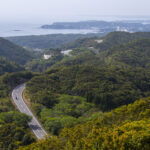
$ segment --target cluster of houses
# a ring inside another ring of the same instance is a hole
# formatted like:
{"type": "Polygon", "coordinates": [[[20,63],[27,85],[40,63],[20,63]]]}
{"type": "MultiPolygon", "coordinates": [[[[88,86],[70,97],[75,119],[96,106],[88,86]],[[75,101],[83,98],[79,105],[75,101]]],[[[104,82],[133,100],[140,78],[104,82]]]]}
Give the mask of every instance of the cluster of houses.
{"type": "MultiPolygon", "coordinates": [[[[65,50],[61,51],[61,55],[62,53],[65,57],[65,55],[70,55],[70,53],[72,50],[70,48],[69,50],[65,50]]],[[[44,53],[43,58],[46,60],[52,57],[53,56],[49,54],[45,54],[44,53]]]]}

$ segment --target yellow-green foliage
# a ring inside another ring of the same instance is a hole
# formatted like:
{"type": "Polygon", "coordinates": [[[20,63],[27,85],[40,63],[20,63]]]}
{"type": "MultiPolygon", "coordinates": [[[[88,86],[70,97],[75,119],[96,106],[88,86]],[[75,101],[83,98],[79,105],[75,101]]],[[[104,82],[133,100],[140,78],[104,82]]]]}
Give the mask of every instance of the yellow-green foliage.
{"type": "Polygon", "coordinates": [[[88,130],[88,126],[83,125],[72,129],[66,129],[62,132],[61,136],[66,138],[67,139],[64,147],[68,147],[68,145],[78,150],[97,150],[101,149],[112,150],[125,150],[129,149],[131,150],[135,149],[138,150],[145,149],[149,149],[150,147],[150,123],[147,121],[134,121],[136,122],[125,123],[127,124],[121,126],[117,126],[113,128],[105,127],[98,128],[97,126],[93,125],[89,132],[87,132],[86,127],[88,130]]]}
{"type": "Polygon", "coordinates": [[[51,138],[49,138],[45,140],[40,140],[36,143],[31,144],[30,146],[24,147],[20,147],[19,150],[62,150],[63,148],[63,142],[62,141],[57,139],[58,138],[53,137],[51,138]]]}
{"type": "Polygon", "coordinates": [[[81,125],[77,125],[72,128],[67,128],[63,129],[60,135],[56,138],[50,138],[33,144],[27,147],[22,147],[18,149],[23,150],[28,150],[32,149],[41,150],[55,150],[59,149],[68,150],[149,150],[150,148],[150,98],[137,101],[133,104],[127,106],[123,106],[116,109],[110,112],[104,114],[100,116],[94,120],[81,125]]]}

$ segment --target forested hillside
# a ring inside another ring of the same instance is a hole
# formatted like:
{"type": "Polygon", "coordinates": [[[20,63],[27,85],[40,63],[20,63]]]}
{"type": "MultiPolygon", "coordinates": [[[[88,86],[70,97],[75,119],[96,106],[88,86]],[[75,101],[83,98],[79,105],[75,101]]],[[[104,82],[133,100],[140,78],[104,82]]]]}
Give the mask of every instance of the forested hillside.
{"type": "MultiPolygon", "coordinates": [[[[47,131],[53,135],[57,135],[57,138],[53,137],[47,139],[36,143],[24,148],[28,149],[35,149],[37,146],[40,150],[45,149],[78,149],[88,150],[95,149],[102,149],[111,150],[115,149],[119,150],[134,149],[140,150],[141,149],[148,150],[150,146],[149,144],[150,138],[148,134],[149,132],[149,124],[147,120],[149,120],[149,98],[144,99],[144,97],[150,97],[150,73],[149,69],[150,65],[150,44],[149,33],[137,33],[133,34],[122,32],[115,33],[112,33],[106,36],[100,44],[95,41],[98,38],[89,38],[78,40],[77,44],[73,46],[73,50],[69,56],[65,56],[60,62],[57,62],[44,73],[34,77],[27,83],[26,94],[30,101],[31,107],[43,124],[47,131]],[[142,99],[139,101],[135,100],[142,99]]],[[[22,146],[20,149],[24,149],[22,146]]]]}
{"type": "Polygon", "coordinates": [[[22,71],[25,69],[14,62],[9,60],[9,59],[2,57],[0,57],[0,75],[3,75],[4,73],[8,73],[22,71]]]}
{"type": "Polygon", "coordinates": [[[133,67],[137,67],[148,68],[150,67],[150,40],[148,39],[140,39],[142,40],[137,40],[130,42],[127,44],[123,44],[119,46],[111,48],[103,53],[105,56],[104,60],[107,64],[111,65],[112,64],[117,64],[117,62],[128,65],[133,67]]]}
{"type": "MultiPolygon", "coordinates": [[[[39,73],[33,74],[29,72],[7,73],[0,77],[0,124],[1,131],[0,142],[0,148],[11,149],[17,148],[20,150],[54,150],[75,150],[94,150],[98,149],[115,150],[149,150],[150,144],[150,138],[149,134],[150,130],[149,118],[150,100],[150,33],[137,33],[113,32],[102,38],[94,37],[79,39],[75,42],[66,45],[62,48],[72,48],[72,51],[67,55],[61,54],[61,49],[51,49],[44,52],[51,52],[51,58],[47,60],[35,60],[27,62],[26,69],[31,68],[39,73]],[[32,118],[16,112],[10,100],[9,95],[13,87],[23,82],[27,82],[25,91],[23,96],[25,97],[28,104],[46,130],[51,136],[43,140],[34,142],[35,140],[31,132],[27,126],[26,121],[32,118]],[[5,130],[10,130],[10,134],[5,134],[5,130]],[[15,138],[12,139],[13,134],[15,134],[15,138]],[[26,147],[29,143],[33,143],[26,147]]],[[[14,66],[16,64],[10,63],[14,66]]]]}
{"type": "MultiPolygon", "coordinates": [[[[59,63],[56,64],[51,68],[43,75],[33,78],[27,85],[27,90],[29,91],[29,95],[34,98],[39,97],[38,103],[42,104],[43,99],[42,96],[38,96],[39,92],[46,92],[48,91],[54,94],[66,94],[80,96],[86,98],[87,102],[91,102],[95,104],[102,110],[107,110],[126,104],[130,103],[142,97],[150,96],[150,80],[149,76],[150,74],[149,70],[150,62],[149,56],[150,58],[150,40],[146,39],[140,40],[134,40],[128,43],[122,44],[117,46],[113,46],[106,50],[100,51],[97,55],[92,51],[88,48],[77,48],[72,52],[72,56],[66,57],[59,63]]],[[[124,35],[125,33],[120,33],[124,35]]],[[[115,35],[118,36],[118,33],[115,35]]]]}
{"type": "Polygon", "coordinates": [[[30,149],[36,150],[37,148],[41,150],[53,150],[51,149],[59,150],[65,150],[67,149],[72,150],[76,149],[77,150],[94,150],[98,149],[113,150],[149,150],[150,144],[150,122],[149,124],[150,116],[150,98],[142,99],[132,104],[123,106],[113,110],[107,113],[97,113],[93,114],[97,117],[91,121],[84,124],[78,125],[72,128],[64,128],[58,137],[52,137],[45,140],[34,143],[29,146],[25,147],[21,147],[17,150],[32,150],[30,149]]]}
{"type": "Polygon", "coordinates": [[[130,67],[129,68],[109,67],[102,68],[92,66],[79,66],[63,67],[56,69],[51,69],[47,74],[33,78],[27,85],[28,90],[31,96],[31,99],[37,97],[39,101],[35,101],[35,103],[39,103],[43,104],[45,100],[42,96],[49,95],[49,93],[64,94],[75,95],[82,96],[86,98],[87,102],[92,102],[98,106],[100,110],[108,110],[124,104],[128,104],[141,97],[150,96],[150,71],[139,68],[134,69],[130,67]],[[39,95],[39,92],[44,93],[39,95]]]}
{"type": "Polygon", "coordinates": [[[0,56],[6,57],[7,58],[19,64],[20,64],[24,65],[25,63],[33,58],[32,54],[26,50],[21,47],[18,46],[14,44],[9,41],[2,38],[0,38],[0,56]]]}

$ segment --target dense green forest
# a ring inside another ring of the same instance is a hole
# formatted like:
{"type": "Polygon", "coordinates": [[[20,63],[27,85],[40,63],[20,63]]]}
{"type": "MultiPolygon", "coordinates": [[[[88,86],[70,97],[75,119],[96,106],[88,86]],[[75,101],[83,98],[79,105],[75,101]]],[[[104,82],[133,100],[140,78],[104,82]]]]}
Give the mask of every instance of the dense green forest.
{"type": "Polygon", "coordinates": [[[116,67],[108,68],[100,68],[92,66],[73,66],[69,67],[63,67],[56,69],[52,69],[45,75],[39,76],[34,78],[30,80],[27,85],[27,89],[32,98],[38,97],[39,100],[34,103],[44,103],[44,99],[40,93],[44,92],[46,96],[46,90],[52,93],[61,94],[77,95],[85,97],[88,102],[92,102],[98,105],[101,110],[108,110],[124,104],[127,104],[132,102],[138,98],[142,97],[149,96],[150,84],[150,72],[143,69],[139,68],[134,69],[130,67],[125,69],[116,67]]]}
{"type": "Polygon", "coordinates": [[[80,40],[76,48],[74,47],[70,56],[66,56],[59,62],[58,62],[41,75],[33,77],[27,84],[26,92],[30,100],[31,106],[33,110],[39,118],[45,127],[51,134],[58,135],[58,138],[53,137],[44,141],[31,145],[32,150],[37,146],[41,149],[47,149],[52,149],[53,146],[56,149],[124,149],[141,149],[143,141],[145,145],[144,149],[148,149],[149,145],[147,141],[149,137],[147,134],[149,131],[148,126],[149,126],[148,122],[143,119],[147,116],[149,105],[144,103],[149,103],[149,98],[140,101],[134,102],[138,99],[150,96],[150,73],[149,69],[150,61],[150,55],[149,51],[150,45],[149,34],[139,33],[134,34],[118,32],[116,33],[112,33],[105,37],[102,43],[96,43],[94,38],[89,38],[80,40]],[[120,106],[130,104],[135,103],[131,105],[118,108],[120,106]],[[139,137],[142,132],[146,136],[139,137]],[[136,135],[132,138],[132,131],[136,135]],[[94,53],[96,49],[99,53],[94,53]],[[84,104],[80,99],[84,99],[84,104]],[[139,130],[135,129],[139,126],[139,130]]]}
{"type": "Polygon", "coordinates": [[[40,150],[53,150],[51,149],[60,150],[68,150],[66,149],[72,150],[76,149],[77,150],[100,150],[98,149],[113,150],[149,150],[150,144],[150,127],[149,118],[150,110],[149,112],[150,106],[150,98],[142,99],[131,104],[122,106],[107,113],[95,113],[96,118],[83,124],[79,124],[72,128],[64,128],[57,138],[55,137],[48,138],[45,140],[39,141],[30,145],[26,147],[21,147],[17,150],[37,150],[37,148],[40,150]]]}
{"type": "Polygon", "coordinates": [[[150,144],[150,126],[149,122],[150,96],[150,33],[137,33],[113,32],[102,38],[96,37],[90,37],[77,40],[58,49],[48,49],[43,53],[49,53],[53,56],[47,60],[29,58],[26,62],[25,68],[41,73],[34,73],[26,71],[20,72],[23,68],[11,61],[5,58],[0,59],[2,71],[0,78],[0,149],[9,150],[17,149],[22,150],[53,150],[75,150],[95,150],[99,149],[114,150],[129,150],[133,149],[140,150],[149,150],[150,144]],[[30,107],[46,130],[51,136],[44,140],[36,141],[26,123],[32,118],[16,111],[10,99],[11,90],[16,86],[27,81],[24,96],[29,103],[30,107]],[[69,49],[70,47],[72,50],[69,55],[65,55],[61,54],[61,49],[69,49]],[[101,43],[96,41],[101,39],[101,43]]]}

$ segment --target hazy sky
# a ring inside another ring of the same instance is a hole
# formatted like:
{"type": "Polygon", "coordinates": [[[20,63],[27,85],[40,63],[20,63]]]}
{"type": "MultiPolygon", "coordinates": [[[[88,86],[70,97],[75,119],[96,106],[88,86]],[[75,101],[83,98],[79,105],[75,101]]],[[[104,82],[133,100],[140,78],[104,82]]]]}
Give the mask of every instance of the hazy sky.
{"type": "Polygon", "coordinates": [[[65,16],[64,19],[67,18],[71,18],[71,16],[84,16],[82,17],[90,15],[92,16],[97,15],[97,16],[104,15],[124,15],[141,16],[145,15],[149,16],[150,14],[150,0],[0,0],[0,21],[2,22],[3,20],[10,21],[14,20],[21,21],[35,21],[42,20],[46,22],[50,22],[50,19],[56,20],[61,19],[63,20],[63,16],[65,16]]]}

